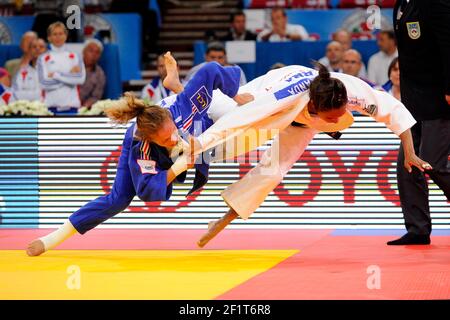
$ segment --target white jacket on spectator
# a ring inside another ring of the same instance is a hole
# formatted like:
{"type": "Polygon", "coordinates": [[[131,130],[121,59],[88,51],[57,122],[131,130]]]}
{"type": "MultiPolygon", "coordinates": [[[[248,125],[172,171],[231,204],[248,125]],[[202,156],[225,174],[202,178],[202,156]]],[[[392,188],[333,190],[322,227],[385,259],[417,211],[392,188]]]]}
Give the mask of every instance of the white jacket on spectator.
{"type": "Polygon", "coordinates": [[[81,104],[77,86],[84,83],[86,75],[85,67],[83,61],[79,55],[74,52],[68,51],[65,46],[58,48],[51,45],[51,50],[38,58],[37,67],[39,78],[39,82],[44,92],[44,103],[49,107],[57,107],[60,112],[74,107],[79,108],[81,104]],[[77,65],[81,72],[73,73],[69,72],[77,65]],[[53,73],[52,77],[48,76],[53,73]]]}
{"type": "Polygon", "coordinates": [[[3,86],[5,85],[0,84],[0,106],[5,105],[7,105],[15,101],[16,100],[14,95],[10,88],[8,87],[3,86]]]}
{"type": "Polygon", "coordinates": [[[30,65],[26,65],[28,66],[21,67],[16,75],[13,80],[12,89],[16,98],[19,100],[37,101],[41,101],[43,100],[41,88],[39,82],[37,69],[30,65]]]}
{"type": "Polygon", "coordinates": [[[393,55],[388,55],[384,52],[380,51],[371,56],[368,62],[368,80],[378,85],[383,85],[389,80],[388,73],[389,66],[393,59],[399,55],[397,49],[393,55]]]}
{"type": "MultiPolygon", "coordinates": [[[[304,40],[308,40],[309,36],[308,32],[306,30],[302,25],[292,24],[287,24],[286,27],[286,34],[293,34],[300,35],[303,41],[304,40]]],[[[291,41],[290,39],[286,38],[282,38],[277,34],[273,34],[269,37],[268,41],[271,42],[282,42],[291,41]]],[[[272,32],[272,30],[270,29],[265,29],[258,34],[257,39],[259,41],[261,41],[263,37],[272,32]]]]}

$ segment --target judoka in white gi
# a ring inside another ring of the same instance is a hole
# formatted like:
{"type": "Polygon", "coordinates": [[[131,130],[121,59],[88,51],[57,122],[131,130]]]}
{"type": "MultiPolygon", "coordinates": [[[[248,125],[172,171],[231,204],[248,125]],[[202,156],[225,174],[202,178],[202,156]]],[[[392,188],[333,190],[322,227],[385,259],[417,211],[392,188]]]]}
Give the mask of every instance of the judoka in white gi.
{"type": "MultiPolygon", "coordinates": [[[[416,156],[413,146],[410,129],[416,122],[410,113],[402,103],[385,92],[375,90],[359,78],[339,73],[329,73],[325,67],[319,64],[319,71],[298,65],[289,66],[271,71],[241,87],[239,91],[253,95],[255,100],[224,114],[221,110],[230,110],[230,106],[237,104],[223,95],[214,96],[210,117],[215,120],[214,124],[199,137],[194,152],[196,154],[228,142],[233,139],[241,139],[247,136],[254,136],[255,130],[280,130],[271,147],[265,151],[260,162],[242,178],[225,189],[221,195],[230,208],[229,212],[216,222],[210,223],[208,232],[196,243],[202,247],[238,216],[246,220],[260,206],[266,197],[281,181],[293,165],[301,156],[308,145],[318,132],[337,132],[349,127],[354,121],[351,110],[373,117],[377,122],[382,122],[401,139],[405,154],[405,168],[410,172],[413,165],[422,171],[431,169],[430,165],[416,156]]],[[[235,156],[252,150],[239,148],[225,154],[224,158],[235,156]]],[[[261,145],[268,136],[257,137],[252,146],[261,145]]]]}

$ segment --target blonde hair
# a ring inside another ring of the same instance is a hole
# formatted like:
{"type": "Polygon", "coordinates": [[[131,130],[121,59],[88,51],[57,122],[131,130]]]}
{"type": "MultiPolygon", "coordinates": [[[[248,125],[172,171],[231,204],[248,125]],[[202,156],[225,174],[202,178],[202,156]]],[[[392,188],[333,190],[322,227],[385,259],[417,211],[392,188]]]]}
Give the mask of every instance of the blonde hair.
{"type": "Polygon", "coordinates": [[[148,105],[142,100],[137,98],[130,92],[126,92],[122,98],[112,103],[112,104],[105,108],[106,115],[114,122],[118,124],[126,124],[135,117],[137,128],[136,135],[143,140],[147,139],[158,131],[167,119],[172,119],[172,116],[169,110],[156,105],[148,105]]]}
{"type": "Polygon", "coordinates": [[[49,25],[47,29],[47,36],[49,37],[55,29],[59,27],[63,28],[64,31],[67,37],[68,34],[68,31],[66,27],[63,22],[58,21],[49,25]]]}

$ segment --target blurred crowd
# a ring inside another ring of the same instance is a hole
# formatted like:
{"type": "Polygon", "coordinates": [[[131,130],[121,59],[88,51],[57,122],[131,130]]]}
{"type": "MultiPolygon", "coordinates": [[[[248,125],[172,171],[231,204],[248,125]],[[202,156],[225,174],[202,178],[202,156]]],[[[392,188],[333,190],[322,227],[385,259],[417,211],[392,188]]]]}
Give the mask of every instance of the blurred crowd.
{"type": "MultiPolygon", "coordinates": [[[[22,37],[20,48],[23,54],[20,58],[9,60],[0,70],[0,105],[6,105],[18,100],[41,101],[53,114],[76,114],[81,107],[91,108],[95,103],[103,98],[106,81],[105,74],[99,64],[103,49],[103,42],[93,38],[84,41],[81,55],[69,49],[65,44],[72,37],[65,25],[57,20],[50,24],[41,18],[41,22],[37,21],[38,28],[27,32],[22,37]],[[45,27],[45,33],[38,30],[45,27]]],[[[341,72],[361,78],[371,86],[388,92],[400,100],[399,72],[396,41],[393,30],[381,30],[377,35],[378,52],[371,56],[366,67],[360,53],[352,47],[352,33],[343,29],[334,32],[323,56],[316,59],[333,72],[341,72]]],[[[186,82],[207,62],[215,61],[223,65],[228,65],[224,42],[246,40],[274,42],[299,41],[315,41],[303,25],[290,24],[284,8],[271,8],[269,26],[256,34],[246,28],[246,15],[241,9],[231,13],[229,29],[223,37],[217,37],[213,31],[206,31],[209,40],[203,63],[192,67],[181,81],[186,82]]],[[[156,60],[157,75],[142,88],[141,97],[155,103],[173,93],[162,85],[166,73],[162,53],[156,60]]],[[[100,1],[96,0],[86,1],[36,1],[34,8],[42,14],[58,16],[63,7],[73,3],[85,4],[92,2],[109,9],[121,6],[117,1],[100,1]]],[[[241,86],[247,82],[245,74],[241,69],[241,86]]],[[[277,63],[273,68],[283,67],[283,63],[277,63]]],[[[22,6],[29,2],[24,0],[22,6]]]]}
{"type": "Polygon", "coordinates": [[[48,43],[34,31],[28,31],[22,37],[20,45],[22,52],[22,57],[7,61],[4,67],[0,69],[0,85],[1,97],[0,104],[8,104],[16,100],[39,101],[43,102],[52,113],[59,114],[76,114],[81,106],[90,107],[103,97],[106,80],[105,73],[98,64],[103,50],[103,45],[98,39],[89,39],[84,43],[81,56],[77,53],[68,49],[66,45],[68,30],[62,22],[54,22],[48,27],[47,34],[48,43]]]}

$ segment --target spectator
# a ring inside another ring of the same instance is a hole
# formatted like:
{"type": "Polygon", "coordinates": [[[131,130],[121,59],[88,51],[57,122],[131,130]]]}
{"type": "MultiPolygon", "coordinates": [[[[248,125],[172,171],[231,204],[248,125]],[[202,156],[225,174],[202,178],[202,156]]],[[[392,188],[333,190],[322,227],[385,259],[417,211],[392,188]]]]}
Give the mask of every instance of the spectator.
{"type": "Polygon", "coordinates": [[[326,50],[326,56],[320,59],[319,62],[325,66],[331,72],[342,72],[342,60],[344,51],[344,47],[340,42],[336,41],[332,41],[327,45],[326,50]]]}
{"type": "Polygon", "coordinates": [[[272,29],[265,29],[259,33],[257,39],[260,41],[278,42],[282,41],[286,41],[307,40],[309,37],[308,33],[305,28],[301,25],[289,24],[287,22],[287,16],[285,10],[282,8],[272,8],[271,15],[272,29]]]}
{"type": "Polygon", "coordinates": [[[231,24],[230,28],[228,32],[224,37],[220,38],[221,41],[252,40],[256,40],[257,35],[247,30],[246,29],[246,17],[244,11],[238,11],[231,14],[231,24]]]}
{"type": "Polygon", "coordinates": [[[85,42],[83,50],[83,60],[86,70],[86,79],[80,88],[80,97],[82,106],[85,106],[89,108],[95,103],[103,97],[106,79],[105,74],[103,70],[98,63],[103,51],[103,45],[98,39],[90,39],[85,42]]]}
{"type": "Polygon", "coordinates": [[[32,51],[35,46],[35,50],[38,52],[38,56],[45,53],[48,49],[48,45],[47,43],[44,39],[40,38],[38,38],[37,41],[33,41],[32,47],[32,51]]]}
{"type": "Polygon", "coordinates": [[[23,53],[22,57],[16,59],[8,60],[5,64],[5,68],[8,72],[12,79],[14,78],[18,71],[21,65],[28,65],[31,59],[30,46],[31,42],[37,39],[37,34],[32,31],[28,31],[23,34],[20,44],[20,48],[23,53]]]}
{"type": "Polygon", "coordinates": [[[357,50],[353,49],[348,49],[350,50],[345,51],[343,55],[342,64],[342,72],[359,78],[367,83],[372,87],[376,87],[377,86],[373,83],[364,78],[359,76],[363,64],[362,62],[362,58],[360,54],[357,50]]]}
{"type": "Polygon", "coordinates": [[[0,106],[3,105],[10,104],[8,103],[15,101],[14,96],[10,88],[11,83],[10,76],[9,72],[4,68],[0,68],[0,106]]]}
{"type": "Polygon", "coordinates": [[[158,76],[152,79],[152,81],[146,85],[143,89],[141,94],[141,98],[150,100],[155,103],[175,93],[164,87],[163,82],[167,74],[166,68],[164,62],[164,55],[162,54],[157,57],[157,66],[158,76]]]}
{"type": "Polygon", "coordinates": [[[399,68],[398,57],[397,57],[392,60],[392,61],[388,68],[388,74],[389,80],[383,85],[383,89],[389,93],[397,99],[401,101],[400,80],[400,72],[399,68]]]}
{"type": "MultiPolygon", "coordinates": [[[[336,41],[342,44],[344,52],[350,49],[352,49],[352,34],[348,31],[344,29],[338,29],[332,36],[332,40],[336,41]]],[[[367,78],[367,71],[364,62],[362,62],[362,64],[358,77],[365,79],[367,78]]]]}
{"type": "Polygon", "coordinates": [[[352,36],[350,32],[344,29],[339,29],[341,30],[338,30],[332,34],[332,40],[341,43],[343,47],[343,50],[346,51],[352,48],[352,36]]]}
{"type": "Polygon", "coordinates": [[[37,67],[40,85],[44,92],[44,102],[52,113],[59,114],[75,114],[80,107],[81,103],[78,91],[78,86],[84,83],[86,78],[85,67],[82,58],[75,53],[67,50],[65,44],[67,38],[68,32],[64,24],[60,22],[55,22],[48,27],[48,40],[51,45],[51,50],[38,58],[37,67]]]}
{"type": "Polygon", "coordinates": [[[32,41],[31,46],[31,61],[27,64],[21,66],[17,74],[13,80],[13,90],[15,97],[19,100],[26,100],[31,101],[42,100],[42,91],[40,87],[36,65],[37,65],[37,60],[39,56],[47,51],[47,45],[44,39],[39,38],[32,41]]]}
{"type": "Polygon", "coordinates": [[[381,85],[385,83],[389,80],[387,76],[389,66],[394,58],[398,56],[398,53],[395,39],[395,35],[393,30],[384,30],[379,33],[377,37],[377,43],[380,51],[371,56],[368,63],[368,79],[376,84],[381,85]]]}
{"type": "MultiPolygon", "coordinates": [[[[207,62],[215,61],[224,66],[230,65],[227,62],[226,50],[222,43],[218,42],[211,42],[208,46],[206,51],[205,58],[205,62],[193,67],[187,74],[184,80],[184,83],[188,82],[199,69],[207,62]]],[[[241,68],[241,73],[240,84],[241,86],[247,83],[246,76],[241,68]]]]}

